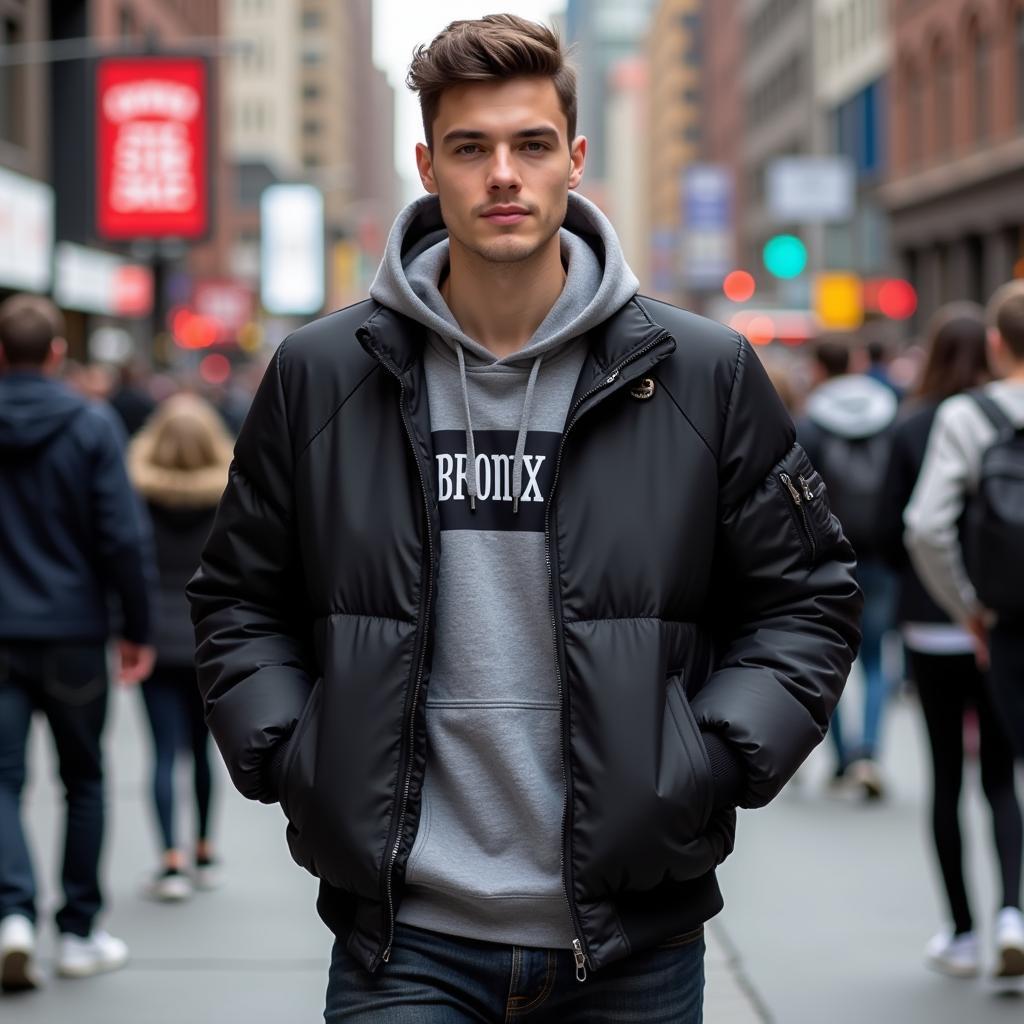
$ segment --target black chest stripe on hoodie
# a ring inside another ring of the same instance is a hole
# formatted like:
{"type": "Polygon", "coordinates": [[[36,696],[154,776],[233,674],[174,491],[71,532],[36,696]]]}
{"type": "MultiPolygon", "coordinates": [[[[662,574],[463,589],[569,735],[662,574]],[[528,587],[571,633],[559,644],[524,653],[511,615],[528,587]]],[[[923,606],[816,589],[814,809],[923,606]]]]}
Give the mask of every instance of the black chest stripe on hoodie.
{"type": "Polygon", "coordinates": [[[441,531],[468,530],[543,532],[545,507],[551,484],[560,436],[559,432],[531,431],[527,434],[522,473],[522,489],[518,513],[513,513],[512,489],[515,446],[517,434],[514,430],[474,430],[479,488],[475,512],[471,510],[466,483],[469,470],[466,448],[466,433],[458,430],[432,431],[434,454],[434,477],[440,512],[441,531]]]}

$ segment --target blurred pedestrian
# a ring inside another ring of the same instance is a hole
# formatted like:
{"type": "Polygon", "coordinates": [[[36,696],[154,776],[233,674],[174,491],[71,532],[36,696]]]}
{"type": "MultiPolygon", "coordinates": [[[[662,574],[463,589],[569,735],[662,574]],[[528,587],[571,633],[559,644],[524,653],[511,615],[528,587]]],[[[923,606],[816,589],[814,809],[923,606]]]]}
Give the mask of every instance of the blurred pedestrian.
{"type": "Polygon", "coordinates": [[[133,359],[116,368],[117,385],[110,395],[109,403],[119,416],[129,437],[133,437],[141,428],[153,411],[156,403],[145,387],[147,372],[139,360],[133,359]]]}
{"type": "Polygon", "coordinates": [[[908,548],[925,585],[936,601],[971,634],[980,667],[990,669],[994,698],[1019,758],[1024,758],[1024,592],[1024,524],[999,539],[1003,545],[987,553],[987,565],[994,579],[970,579],[961,540],[961,517],[970,501],[977,500],[987,452],[1005,441],[1017,447],[1004,450],[1004,464],[995,468],[1004,479],[996,485],[1017,501],[1009,513],[1021,525],[1018,482],[1024,478],[1021,442],[1024,425],[1024,282],[1014,281],[998,290],[989,303],[989,338],[998,379],[972,394],[953,396],[939,408],[929,440],[924,466],[905,515],[908,548]],[[1004,605],[988,608],[978,594],[994,585],[1006,596],[1004,605]]]}
{"type": "Polygon", "coordinates": [[[197,395],[181,394],[165,400],[130,444],[128,464],[132,481],[147,503],[153,530],[159,578],[154,635],[157,658],[153,674],[142,683],[142,693],[154,743],[153,802],[162,844],[162,863],[149,889],[154,898],[174,902],[190,896],[194,885],[205,890],[217,884],[219,872],[210,836],[210,816],[213,785],[209,760],[209,737],[194,671],[194,636],[184,587],[196,568],[228,477],[233,445],[218,414],[212,406],[197,395]],[[186,871],[186,855],[176,837],[174,770],[178,753],[185,751],[190,755],[196,811],[196,838],[190,876],[186,871]]]}
{"type": "Polygon", "coordinates": [[[880,798],[885,787],[877,764],[885,705],[892,685],[886,670],[883,645],[886,633],[893,627],[894,578],[877,548],[876,515],[891,447],[891,431],[899,408],[893,389],[864,374],[849,373],[850,347],[839,339],[824,339],[815,349],[813,367],[815,385],[807,402],[805,415],[797,424],[798,437],[826,483],[832,507],[857,555],[857,579],[864,593],[863,636],[859,657],[864,679],[862,726],[859,743],[851,740],[842,704],[831,721],[830,732],[837,755],[834,783],[855,782],[868,798],[880,798]]]}
{"type": "Polygon", "coordinates": [[[231,477],[198,572],[189,585],[207,718],[237,787],[248,797],[283,804],[291,855],[322,880],[318,908],[335,935],[325,1020],[507,1020],[526,1012],[539,1023],[622,1019],[695,1024],[702,1019],[704,923],[723,906],[714,870],[733,848],[737,808],[769,803],[823,736],[855,651],[860,603],[849,546],[752,346],[721,325],[641,296],[610,222],[577,193],[588,145],[575,131],[575,76],[551,30],[509,14],[455,23],[415,54],[409,78],[420,97],[427,140],[416,151],[426,193],[398,215],[370,299],[300,329],[278,348],[239,436],[231,477]]]}
{"type": "Polygon", "coordinates": [[[1015,787],[1013,750],[990,694],[987,681],[974,659],[972,636],[933,601],[916,575],[903,544],[903,510],[909,501],[924,460],[929,434],[940,404],[949,397],[980,386],[990,379],[983,310],[962,302],[942,308],[929,326],[929,348],[919,388],[914,396],[912,411],[898,423],[879,512],[881,547],[899,574],[898,620],[928,733],[931,754],[932,834],[951,922],[926,945],[925,957],[930,966],[953,976],[971,977],[979,974],[982,950],[965,884],[959,804],[963,774],[965,713],[971,708],[976,712],[982,788],[990,807],[1001,888],[1000,912],[995,937],[999,977],[1024,974],[1021,914],[1022,820],[1015,787]]]}
{"type": "Polygon", "coordinates": [[[0,525],[0,840],[0,983],[5,991],[35,988],[41,980],[33,962],[37,913],[35,880],[20,816],[20,800],[26,773],[26,744],[33,712],[43,711],[51,728],[68,801],[62,874],[64,902],[55,917],[59,935],[57,973],[78,978],[122,966],[128,956],[126,945],[95,925],[104,904],[97,870],[105,827],[101,738],[107,706],[107,593],[113,591],[119,597],[123,623],[117,650],[120,678],[134,682],[148,675],[154,659],[149,639],[149,598],[146,567],[147,535],[143,513],[128,481],[124,463],[123,433],[112,411],[76,395],[55,379],[65,349],[60,313],[46,298],[14,295],[0,306],[0,525]]]}

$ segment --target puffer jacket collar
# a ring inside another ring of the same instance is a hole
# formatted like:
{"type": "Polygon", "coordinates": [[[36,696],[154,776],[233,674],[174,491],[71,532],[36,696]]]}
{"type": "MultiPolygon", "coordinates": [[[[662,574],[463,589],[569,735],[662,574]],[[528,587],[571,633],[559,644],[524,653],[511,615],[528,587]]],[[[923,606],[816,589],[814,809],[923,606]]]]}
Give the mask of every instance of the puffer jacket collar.
{"type": "MultiPolygon", "coordinates": [[[[626,364],[630,367],[629,378],[636,377],[674,349],[675,342],[662,327],[651,319],[643,305],[635,297],[588,334],[588,353],[580,373],[571,408],[576,406],[598,383],[626,364]]],[[[401,380],[414,399],[422,385],[422,356],[425,340],[423,328],[409,318],[386,307],[378,305],[357,331],[357,336],[366,351],[381,362],[401,380]]]]}

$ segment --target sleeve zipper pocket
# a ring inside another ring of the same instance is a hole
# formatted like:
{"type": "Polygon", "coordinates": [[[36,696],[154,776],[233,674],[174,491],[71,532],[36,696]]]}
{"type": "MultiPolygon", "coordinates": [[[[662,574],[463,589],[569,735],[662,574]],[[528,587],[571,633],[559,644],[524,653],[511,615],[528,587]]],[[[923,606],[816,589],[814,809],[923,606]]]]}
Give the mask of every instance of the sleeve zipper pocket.
{"type": "Polygon", "coordinates": [[[805,502],[815,501],[815,496],[806,479],[801,475],[796,478],[801,488],[798,489],[789,474],[784,472],[779,474],[779,478],[788,492],[795,510],[800,515],[795,517],[798,521],[798,530],[802,527],[801,532],[808,545],[811,564],[815,564],[817,547],[813,531],[806,512],[805,502]]]}

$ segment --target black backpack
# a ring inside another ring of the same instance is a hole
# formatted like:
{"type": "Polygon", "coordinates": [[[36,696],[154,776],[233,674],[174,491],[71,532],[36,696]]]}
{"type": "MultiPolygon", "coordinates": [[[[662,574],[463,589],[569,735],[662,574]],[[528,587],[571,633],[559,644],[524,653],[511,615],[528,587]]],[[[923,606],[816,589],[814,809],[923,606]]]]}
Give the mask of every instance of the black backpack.
{"type": "Polygon", "coordinates": [[[892,443],[892,433],[889,428],[864,438],[851,439],[823,430],[820,435],[820,470],[828,488],[831,509],[841,523],[846,536],[860,556],[873,553],[877,547],[879,502],[886,475],[892,443]]]}
{"type": "Polygon", "coordinates": [[[977,490],[967,501],[962,532],[965,567],[982,604],[998,613],[1013,615],[1024,614],[1024,427],[1016,427],[995,401],[982,390],[970,392],[971,397],[996,429],[997,438],[983,453],[977,490]]]}

